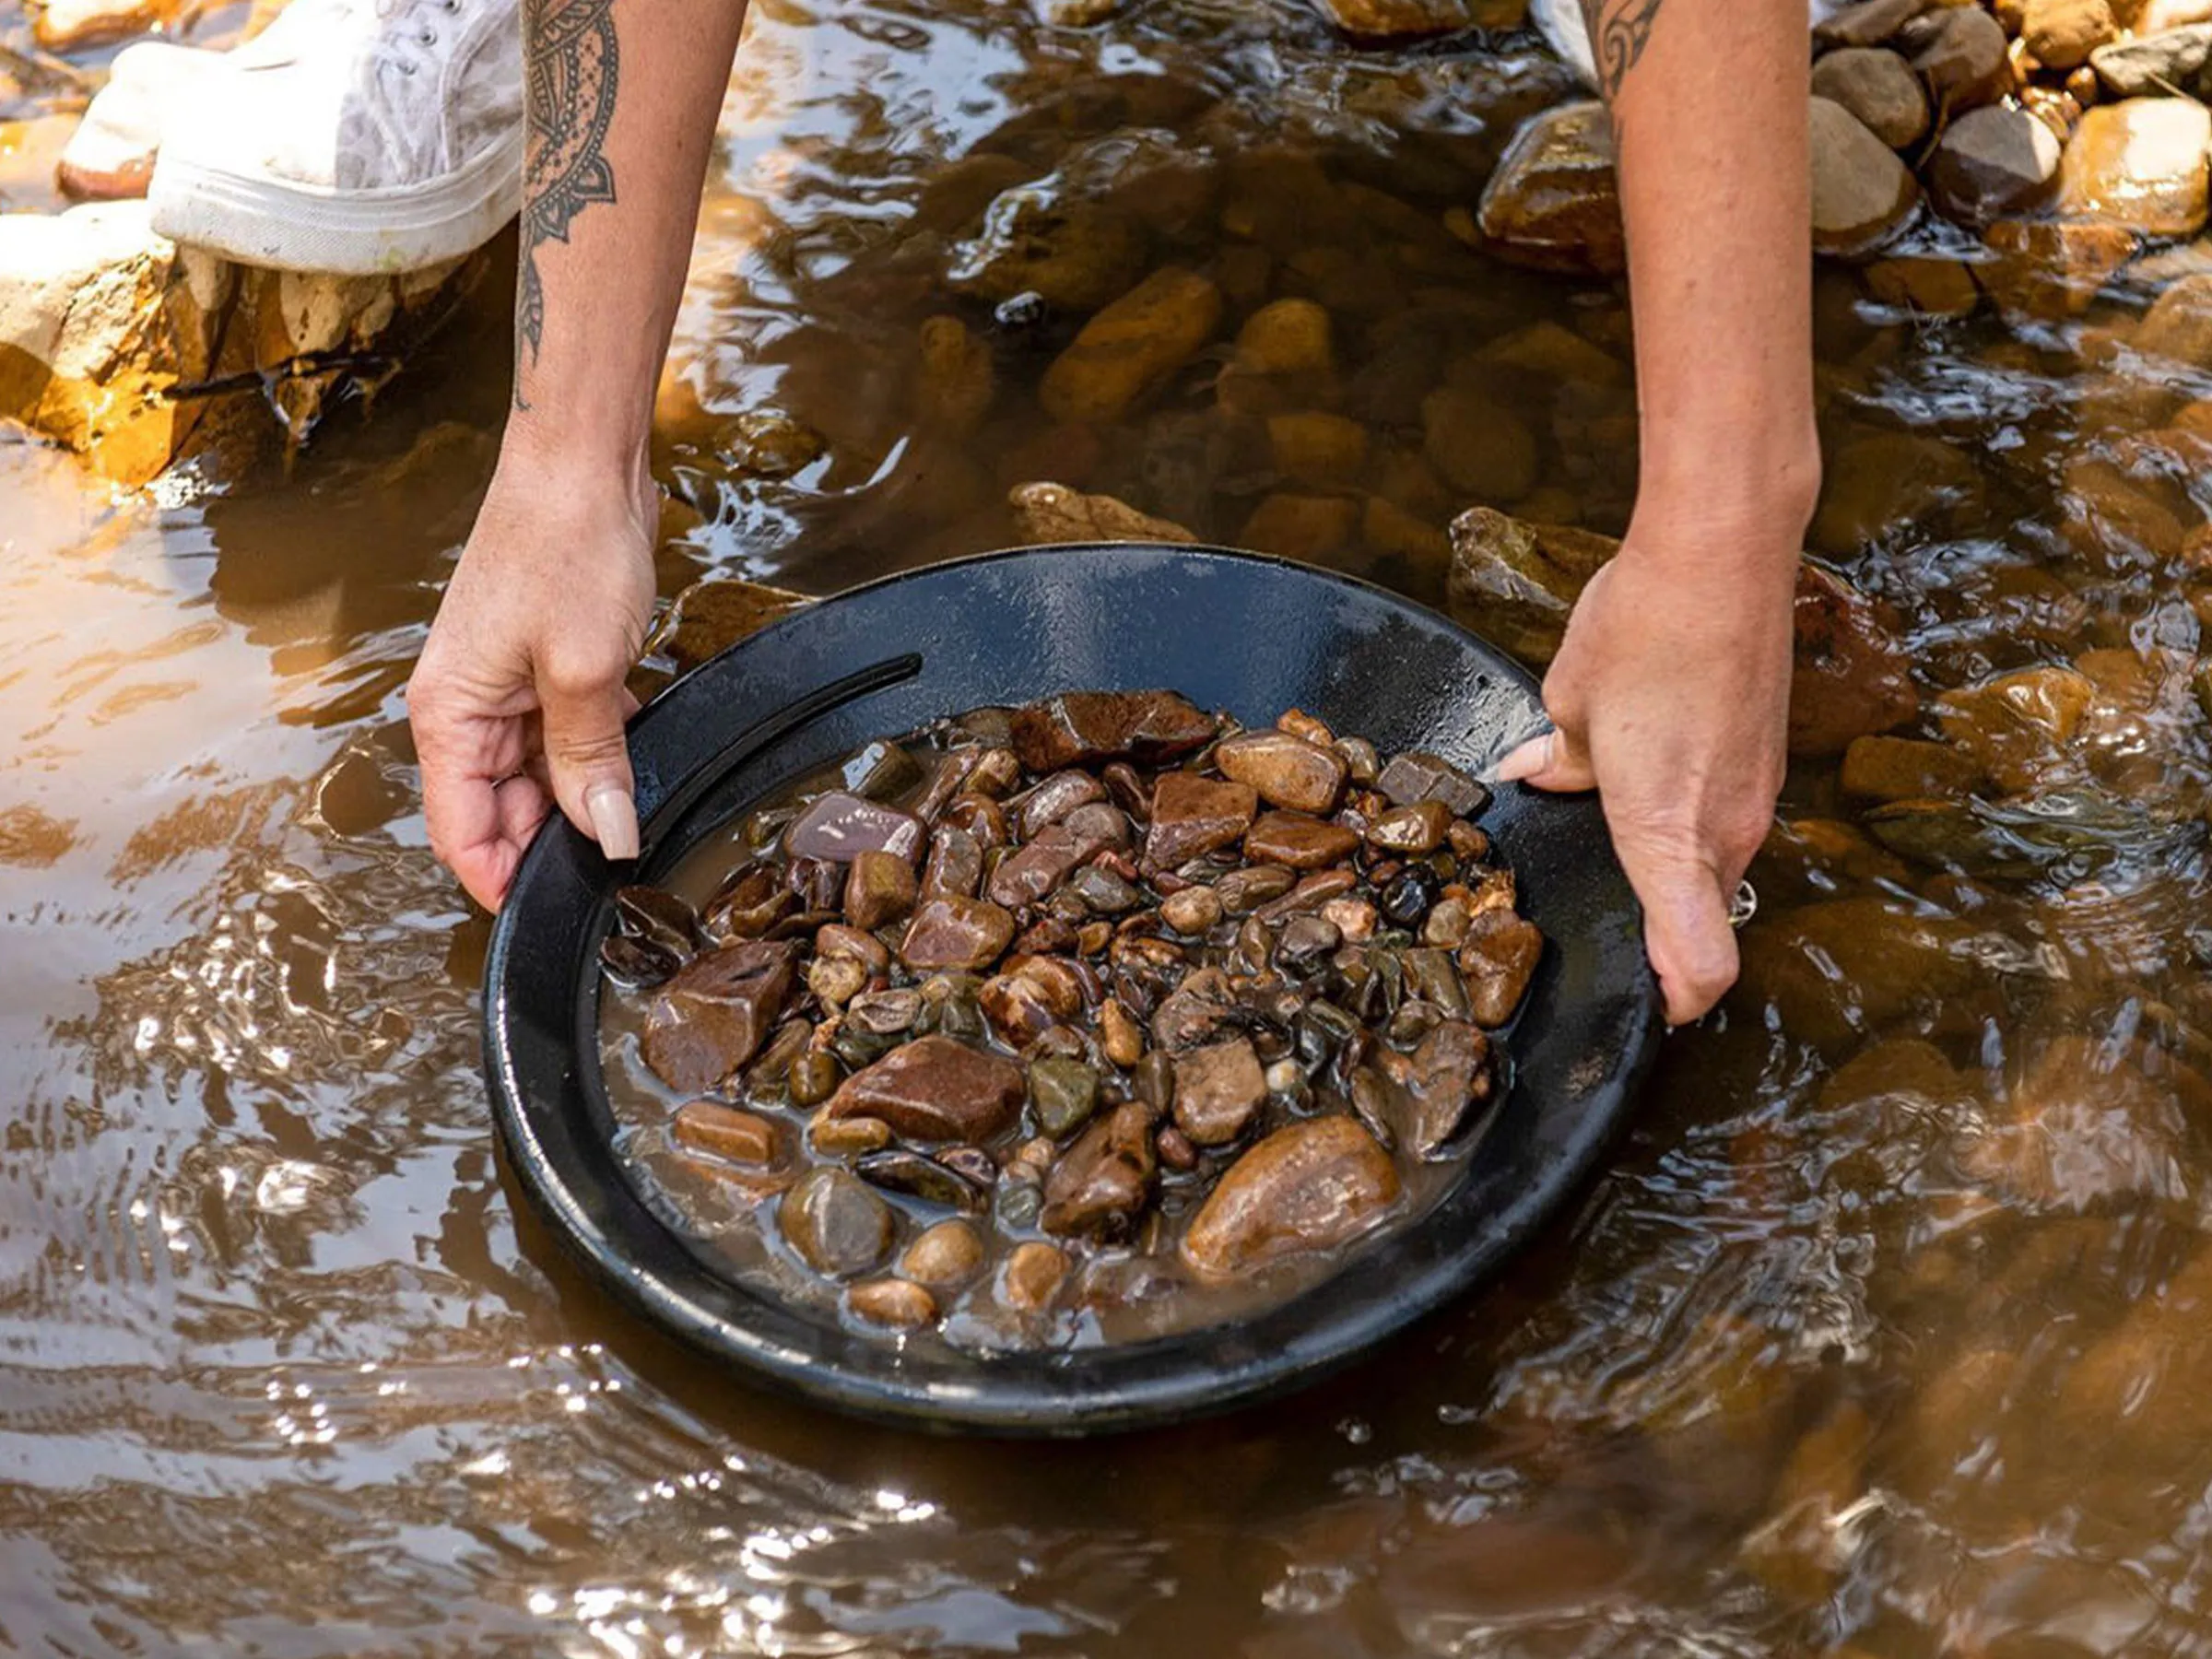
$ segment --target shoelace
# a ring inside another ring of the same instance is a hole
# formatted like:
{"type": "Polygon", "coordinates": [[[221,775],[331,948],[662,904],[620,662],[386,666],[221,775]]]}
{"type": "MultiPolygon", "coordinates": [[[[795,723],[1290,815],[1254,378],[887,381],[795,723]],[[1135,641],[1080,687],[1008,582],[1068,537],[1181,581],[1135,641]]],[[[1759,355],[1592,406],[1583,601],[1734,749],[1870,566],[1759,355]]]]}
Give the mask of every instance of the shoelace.
{"type": "MultiPolygon", "coordinates": [[[[441,41],[434,18],[423,15],[441,12],[451,18],[459,17],[464,0],[371,0],[380,19],[387,23],[413,26],[391,29],[379,34],[372,48],[380,63],[388,62],[400,73],[410,77],[418,73],[441,41]]],[[[359,0],[336,0],[339,5],[356,5],[359,0]]]]}

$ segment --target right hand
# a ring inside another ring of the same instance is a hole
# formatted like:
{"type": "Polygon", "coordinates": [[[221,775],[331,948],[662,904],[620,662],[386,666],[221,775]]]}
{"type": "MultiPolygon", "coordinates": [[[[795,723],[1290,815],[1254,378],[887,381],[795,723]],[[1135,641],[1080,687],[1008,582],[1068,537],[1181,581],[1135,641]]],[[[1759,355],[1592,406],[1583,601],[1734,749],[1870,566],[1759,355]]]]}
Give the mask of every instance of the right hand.
{"type": "Polygon", "coordinates": [[[653,556],[657,528],[657,491],[641,461],[616,485],[578,481],[573,470],[518,461],[511,446],[500,465],[409,684],[408,699],[431,849],[486,909],[499,910],[530,840],[556,806],[612,860],[637,856],[640,837],[623,724],[636,705],[624,682],[641,648],[656,589],[653,556]]]}

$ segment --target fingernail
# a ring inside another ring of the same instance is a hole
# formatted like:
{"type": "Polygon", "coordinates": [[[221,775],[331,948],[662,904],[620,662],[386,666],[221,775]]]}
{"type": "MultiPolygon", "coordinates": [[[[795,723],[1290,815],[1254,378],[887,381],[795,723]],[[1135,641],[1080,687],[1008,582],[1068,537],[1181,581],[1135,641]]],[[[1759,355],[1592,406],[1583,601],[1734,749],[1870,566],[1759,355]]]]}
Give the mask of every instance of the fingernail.
{"type": "Polygon", "coordinates": [[[1546,735],[1524,742],[1508,754],[1499,764],[1496,774],[1499,782],[1517,782],[1534,775],[1544,769],[1549,759],[1551,736],[1546,735]]]}
{"type": "Polygon", "coordinates": [[[586,791],[585,806],[604,855],[612,862],[636,859],[640,850],[640,836],[634,804],[629,792],[616,783],[600,783],[586,791]]]}

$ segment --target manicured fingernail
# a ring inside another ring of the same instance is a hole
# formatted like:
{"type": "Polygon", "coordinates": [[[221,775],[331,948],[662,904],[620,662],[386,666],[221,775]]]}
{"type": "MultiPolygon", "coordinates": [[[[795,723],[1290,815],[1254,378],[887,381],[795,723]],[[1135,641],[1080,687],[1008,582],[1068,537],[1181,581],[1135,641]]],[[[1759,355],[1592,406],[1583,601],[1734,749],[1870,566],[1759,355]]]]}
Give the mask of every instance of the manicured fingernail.
{"type": "Polygon", "coordinates": [[[585,806],[603,853],[610,862],[635,859],[640,852],[640,836],[634,804],[630,793],[617,784],[600,783],[586,791],[585,806]]]}
{"type": "Polygon", "coordinates": [[[1506,782],[1517,782],[1540,772],[1549,761],[1551,735],[1547,735],[1525,742],[1508,754],[1499,764],[1496,775],[1499,781],[1506,782]]]}

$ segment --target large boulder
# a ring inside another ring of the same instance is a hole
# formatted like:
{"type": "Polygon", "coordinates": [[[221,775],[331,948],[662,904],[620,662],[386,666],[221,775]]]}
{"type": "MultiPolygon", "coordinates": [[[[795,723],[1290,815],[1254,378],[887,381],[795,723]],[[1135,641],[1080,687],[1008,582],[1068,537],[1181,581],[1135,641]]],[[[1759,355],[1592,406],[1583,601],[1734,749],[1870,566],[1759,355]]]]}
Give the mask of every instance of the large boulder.
{"type": "Polygon", "coordinates": [[[1535,268],[1586,275],[1616,276],[1626,269],[1625,241],[1615,168],[1616,155],[1611,120],[1603,102],[1589,100],[1556,107],[1531,119],[1516,133],[1482,194],[1476,219],[1486,245],[1502,258],[1535,268]]]}
{"type": "Polygon", "coordinates": [[[2099,219],[2157,237],[2192,236],[2206,228],[2207,213],[2207,148],[2212,146],[2212,111],[2190,98],[2145,97],[2096,106],[2087,112],[2066,149],[2061,173],[2059,206],[2064,214],[2099,219]]]}
{"type": "Polygon", "coordinates": [[[1839,103],[1817,96],[1810,100],[1813,243],[1818,252],[1848,257],[1869,253],[1891,239],[1911,217],[1921,196],[1912,174],[1884,142],[1839,103]]]}

